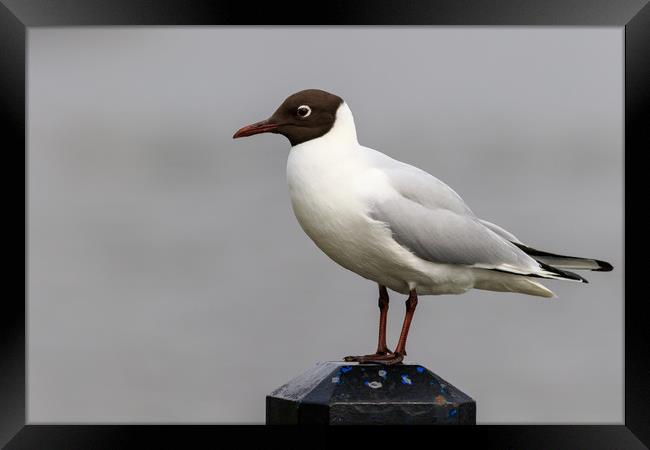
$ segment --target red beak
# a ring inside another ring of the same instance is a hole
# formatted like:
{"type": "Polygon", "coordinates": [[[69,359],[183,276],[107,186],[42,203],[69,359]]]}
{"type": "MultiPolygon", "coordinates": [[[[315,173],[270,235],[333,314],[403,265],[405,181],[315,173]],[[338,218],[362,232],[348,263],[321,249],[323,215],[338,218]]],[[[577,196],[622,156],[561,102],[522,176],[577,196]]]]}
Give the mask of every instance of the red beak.
{"type": "Polygon", "coordinates": [[[272,123],[268,119],[249,125],[245,126],[241,128],[233,135],[233,139],[249,136],[262,133],[270,132],[274,132],[278,128],[278,124],[272,123]]]}

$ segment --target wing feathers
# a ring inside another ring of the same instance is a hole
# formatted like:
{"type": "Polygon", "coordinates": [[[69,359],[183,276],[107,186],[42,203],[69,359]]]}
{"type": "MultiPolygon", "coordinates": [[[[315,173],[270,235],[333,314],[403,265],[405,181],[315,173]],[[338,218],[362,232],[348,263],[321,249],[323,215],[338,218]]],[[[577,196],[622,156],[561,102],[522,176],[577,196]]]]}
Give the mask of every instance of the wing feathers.
{"type": "Polygon", "coordinates": [[[525,276],[588,282],[583,277],[563,269],[584,269],[606,271],[613,269],[611,264],[598,260],[551,254],[534,249],[523,244],[508,231],[490,222],[477,218],[454,191],[441,181],[431,175],[412,166],[385,157],[381,158],[370,151],[370,156],[378,161],[396,194],[372,203],[369,213],[372,218],[386,224],[396,241],[420,258],[436,263],[464,265],[525,276]]]}
{"type": "Polygon", "coordinates": [[[395,240],[422,259],[437,263],[466,265],[493,268],[507,265],[524,273],[536,272],[540,269],[537,262],[508,241],[500,237],[480,223],[474,216],[461,214],[442,208],[428,208],[410,199],[397,196],[374,204],[370,211],[370,216],[374,219],[385,223],[391,231],[395,240]]]}
{"type": "Polygon", "coordinates": [[[518,242],[514,242],[512,243],[530,256],[539,261],[554,267],[562,269],[588,270],[597,271],[609,271],[613,270],[613,266],[609,263],[604,261],[588,258],[560,255],[542,251],[532,248],[518,242]]]}

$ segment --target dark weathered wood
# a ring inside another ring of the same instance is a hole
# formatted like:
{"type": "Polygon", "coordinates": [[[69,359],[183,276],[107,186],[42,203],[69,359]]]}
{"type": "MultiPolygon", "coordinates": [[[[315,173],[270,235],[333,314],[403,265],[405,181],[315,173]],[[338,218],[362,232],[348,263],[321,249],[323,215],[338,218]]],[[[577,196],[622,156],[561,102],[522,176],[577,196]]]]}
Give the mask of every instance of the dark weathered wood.
{"type": "Polygon", "coordinates": [[[266,424],[454,424],[471,425],[476,423],[476,405],[474,400],[423,366],[415,365],[398,365],[386,366],[374,364],[354,364],[342,362],[320,362],[313,368],[296,377],[266,397],[266,424]]]}

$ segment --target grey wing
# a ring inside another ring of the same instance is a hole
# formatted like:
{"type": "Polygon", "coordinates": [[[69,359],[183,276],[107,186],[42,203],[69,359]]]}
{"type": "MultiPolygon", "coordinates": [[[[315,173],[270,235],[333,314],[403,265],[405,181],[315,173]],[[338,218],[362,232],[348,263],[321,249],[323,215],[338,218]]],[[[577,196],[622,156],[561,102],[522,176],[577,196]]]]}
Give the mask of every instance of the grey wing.
{"type": "Polygon", "coordinates": [[[402,196],[412,200],[428,208],[441,208],[463,214],[474,215],[470,209],[456,192],[443,182],[432,175],[416,167],[394,159],[367,147],[362,147],[365,154],[375,167],[381,170],[388,178],[394,189],[402,196]]]}
{"type": "Polygon", "coordinates": [[[457,193],[443,182],[423,170],[389,157],[372,149],[364,148],[366,156],[374,166],[382,171],[395,191],[395,195],[376,201],[370,200],[371,207],[369,211],[371,217],[386,224],[396,241],[419,257],[428,261],[446,264],[458,264],[511,271],[515,273],[537,273],[541,268],[536,261],[510,242],[512,235],[496,225],[478,219],[457,193]]]}
{"type": "Polygon", "coordinates": [[[370,210],[371,217],[386,224],[391,231],[394,239],[422,259],[437,263],[467,265],[484,268],[492,268],[525,274],[539,272],[540,268],[538,263],[515,246],[499,236],[485,226],[473,215],[460,213],[442,208],[430,208],[403,196],[396,196],[373,204],[370,210]]]}
{"type": "Polygon", "coordinates": [[[611,265],[602,261],[551,254],[527,247],[508,231],[490,222],[477,218],[456,192],[441,181],[421,169],[393,159],[372,149],[364,148],[366,158],[386,175],[394,191],[394,195],[377,199],[368,199],[370,207],[369,212],[371,217],[384,223],[391,231],[394,239],[417,256],[428,261],[440,263],[466,265],[479,268],[492,269],[518,274],[587,282],[577,274],[557,268],[589,268],[593,270],[611,270],[611,265]]]}
{"type": "Polygon", "coordinates": [[[368,148],[363,148],[368,159],[387,176],[389,182],[395,191],[395,195],[378,201],[369,200],[371,205],[370,214],[373,219],[384,222],[391,231],[394,239],[422,259],[439,263],[468,265],[487,268],[496,268],[517,273],[537,273],[541,268],[536,261],[509,241],[512,235],[494,224],[478,219],[457,193],[443,182],[430,174],[418,168],[394,159],[368,148]]]}
{"type": "Polygon", "coordinates": [[[485,220],[479,219],[480,222],[485,226],[495,233],[508,241],[521,244],[521,241],[511,233],[499,226],[493,223],[489,222],[485,220]]]}

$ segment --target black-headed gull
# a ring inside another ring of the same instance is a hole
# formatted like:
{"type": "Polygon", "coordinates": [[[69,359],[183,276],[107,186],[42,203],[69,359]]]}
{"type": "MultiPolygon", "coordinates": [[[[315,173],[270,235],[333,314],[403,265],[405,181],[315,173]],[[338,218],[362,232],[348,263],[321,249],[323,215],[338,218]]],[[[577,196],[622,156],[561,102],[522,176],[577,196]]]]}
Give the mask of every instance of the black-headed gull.
{"type": "Polygon", "coordinates": [[[340,97],[321,90],[309,89],[290,95],[269,119],[242,128],[232,137],[237,138],[267,132],[282,134],[289,139],[291,146],[287,166],[287,177],[293,210],[303,230],[325,254],[342,266],[378,284],[380,313],[379,340],[376,354],[345,357],[346,361],[373,362],[392,364],[401,362],[406,354],[407,335],[418,300],[417,294],[461,294],[473,288],[493,291],[512,292],[544,297],[554,297],[554,293],[532,278],[544,278],[587,282],[584,278],[565,269],[608,271],[613,267],[604,261],[552,254],[529,247],[501,227],[476,217],[455,191],[429,173],[359,144],[351,110],[340,97]],[[387,289],[408,295],[406,314],[397,347],[391,353],[386,344],[386,323],[389,299],[387,289]]]}

